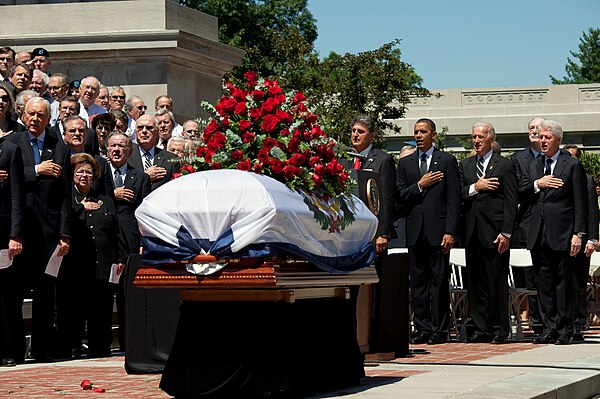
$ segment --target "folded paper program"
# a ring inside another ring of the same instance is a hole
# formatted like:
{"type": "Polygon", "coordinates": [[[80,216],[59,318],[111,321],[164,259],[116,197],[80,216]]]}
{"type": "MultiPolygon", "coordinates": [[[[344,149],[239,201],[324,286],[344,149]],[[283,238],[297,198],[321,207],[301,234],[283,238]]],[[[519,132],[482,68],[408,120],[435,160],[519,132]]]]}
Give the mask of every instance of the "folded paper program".
{"type": "Polygon", "coordinates": [[[143,238],[144,260],[147,264],[158,264],[181,260],[188,260],[199,254],[210,254],[219,258],[270,257],[292,255],[308,260],[320,268],[333,273],[350,271],[368,266],[374,258],[375,252],[372,243],[377,227],[377,220],[359,198],[321,196],[314,192],[292,191],[282,183],[263,175],[237,170],[213,170],[190,174],[165,184],[150,194],[139,207],[136,212],[143,238]]]}

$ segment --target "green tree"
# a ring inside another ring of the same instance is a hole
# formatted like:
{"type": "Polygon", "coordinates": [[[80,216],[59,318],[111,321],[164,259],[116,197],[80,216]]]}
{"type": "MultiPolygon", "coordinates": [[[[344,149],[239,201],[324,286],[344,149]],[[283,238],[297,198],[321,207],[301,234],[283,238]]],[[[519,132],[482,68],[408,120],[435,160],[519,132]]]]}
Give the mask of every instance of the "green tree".
{"type": "Polygon", "coordinates": [[[573,84],[596,83],[600,83],[600,29],[589,28],[588,32],[583,32],[583,36],[580,39],[579,52],[570,52],[573,57],[579,61],[577,62],[567,56],[567,62],[565,69],[567,75],[561,79],[550,76],[551,80],[553,84],[573,84]]]}
{"type": "Polygon", "coordinates": [[[322,124],[329,135],[348,144],[351,118],[359,114],[366,114],[375,119],[379,128],[375,140],[376,145],[382,145],[382,131],[389,130],[399,132],[399,128],[388,120],[403,118],[411,94],[422,95],[429,95],[429,92],[421,87],[422,81],[412,66],[402,61],[399,46],[400,40],[395,40],[377,49],[356,54],[339,55],[333,52],[318,65],[316,76],[321,77],[312,81],[312,87],[305,88],[311,99],[322,124]]]}
{"type": "Polygon", "coordinates": [[[219,21],[219,40],[223,43],[246,50],[241,67],[235,68],[228,76],[241,78],[246,71],[253,70],[263,76],[277,76],[284,70],[296,64],[304,64],[304,57],[309,57],[313,50],[312,44],[317,38],[316,20],[307,8],[307,0],[181,0],[179,3],[217,17],[219,21]]]}

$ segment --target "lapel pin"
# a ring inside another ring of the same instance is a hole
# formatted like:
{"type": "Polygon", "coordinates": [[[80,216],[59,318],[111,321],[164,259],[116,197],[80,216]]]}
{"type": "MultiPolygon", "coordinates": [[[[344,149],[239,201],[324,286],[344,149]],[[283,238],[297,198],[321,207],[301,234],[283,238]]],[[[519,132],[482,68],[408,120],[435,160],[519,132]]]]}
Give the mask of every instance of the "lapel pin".
{"type": "Polygon", "coordinates": [[[489,168],[490,170],[493,169],[493,165],[490,165],[489,168]]]}
{"type": "Polygon", "coordinates": [[[368,160],[369,162],[373,162],[373,158],[369,158],[368,160]]]}

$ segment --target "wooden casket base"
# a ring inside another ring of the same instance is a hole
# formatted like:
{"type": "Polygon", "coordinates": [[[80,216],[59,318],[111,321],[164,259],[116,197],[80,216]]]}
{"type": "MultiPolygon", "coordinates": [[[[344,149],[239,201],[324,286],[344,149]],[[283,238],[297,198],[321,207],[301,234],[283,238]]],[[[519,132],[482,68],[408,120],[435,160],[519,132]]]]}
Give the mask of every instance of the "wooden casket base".
{"type": "Polygon", "coordinates": [[[225,398],[258,397],[281,393],[300,395],[318,391],[358,385],[364,375],[363,360],[356,337],[355,305],[349,299],[349,287],[378,281],[374,269],[364,269],[349,274],[335,275],[320,271],[306,262],[271,260],[263,261],[245,260],[232,262],[224,269],[210,276],[200,277],[187,273],[183,264],[173,264],[157,268],[142,266],[136,275],[135,286],[149,288],[179,288],[182,302],[174,343],[163,372],[160,387],[175,398],[225,398]]]}

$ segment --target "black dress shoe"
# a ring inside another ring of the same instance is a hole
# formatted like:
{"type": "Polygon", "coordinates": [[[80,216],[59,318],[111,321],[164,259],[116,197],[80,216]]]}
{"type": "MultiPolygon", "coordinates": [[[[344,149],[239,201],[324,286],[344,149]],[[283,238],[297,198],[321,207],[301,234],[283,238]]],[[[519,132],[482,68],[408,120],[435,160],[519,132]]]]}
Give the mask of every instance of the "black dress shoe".
{"type": "Polygon", "coordinates": [[[486,343],[491,342],[491,339],[489,335],[478,333],[476,333],[467,339],[467,343],[486,343]]]}
{"type": "Polygon", "coordinates": [[[427,342],[428,345],[435,345],[444,343],[448,340],[443,339],[440,335],[437,334],[433,334],[429,339],[427,342]]]}
{"type": "Polygon", "coordinates": [[[572,340],[571,336],[566,335],[562,335],[558,337],[555,342],[555,345],[570,345],[572,340]]]}
{"type": "Polygon", "coordinates": [[[535,344],[551,344],[555,342],[557,337],[556,338],[556,334],[550,333],[544,333],[539,337],[533,340],[534,345],[535,344]]]}
{"type": "Polygon", "coordinates": [[[16,366],[16,361],[9,357],[4,357],[6,358],[2,358],[0,365],[2,367],[11,367],[16,366]]]}
{"type": "Polygon", "coordinates": [[[490,344],[505,344],[506,342],[506,337],[498,336],[494,336],[490,342],[490,344]]]}
{"type": "Polygon", "coordinates": [[[430,337],[430,335],[425,333],[419,333],[419,334],[412,338],[410,341],[411,344],[423,344],[427,343],[430,337]]]}
{"type": "Polygon", "coordinates": [[[575,332],[572,337],[572,341],[575,342],[584,342],[585,339],[583,334],[580,332],[575,332]]]}

